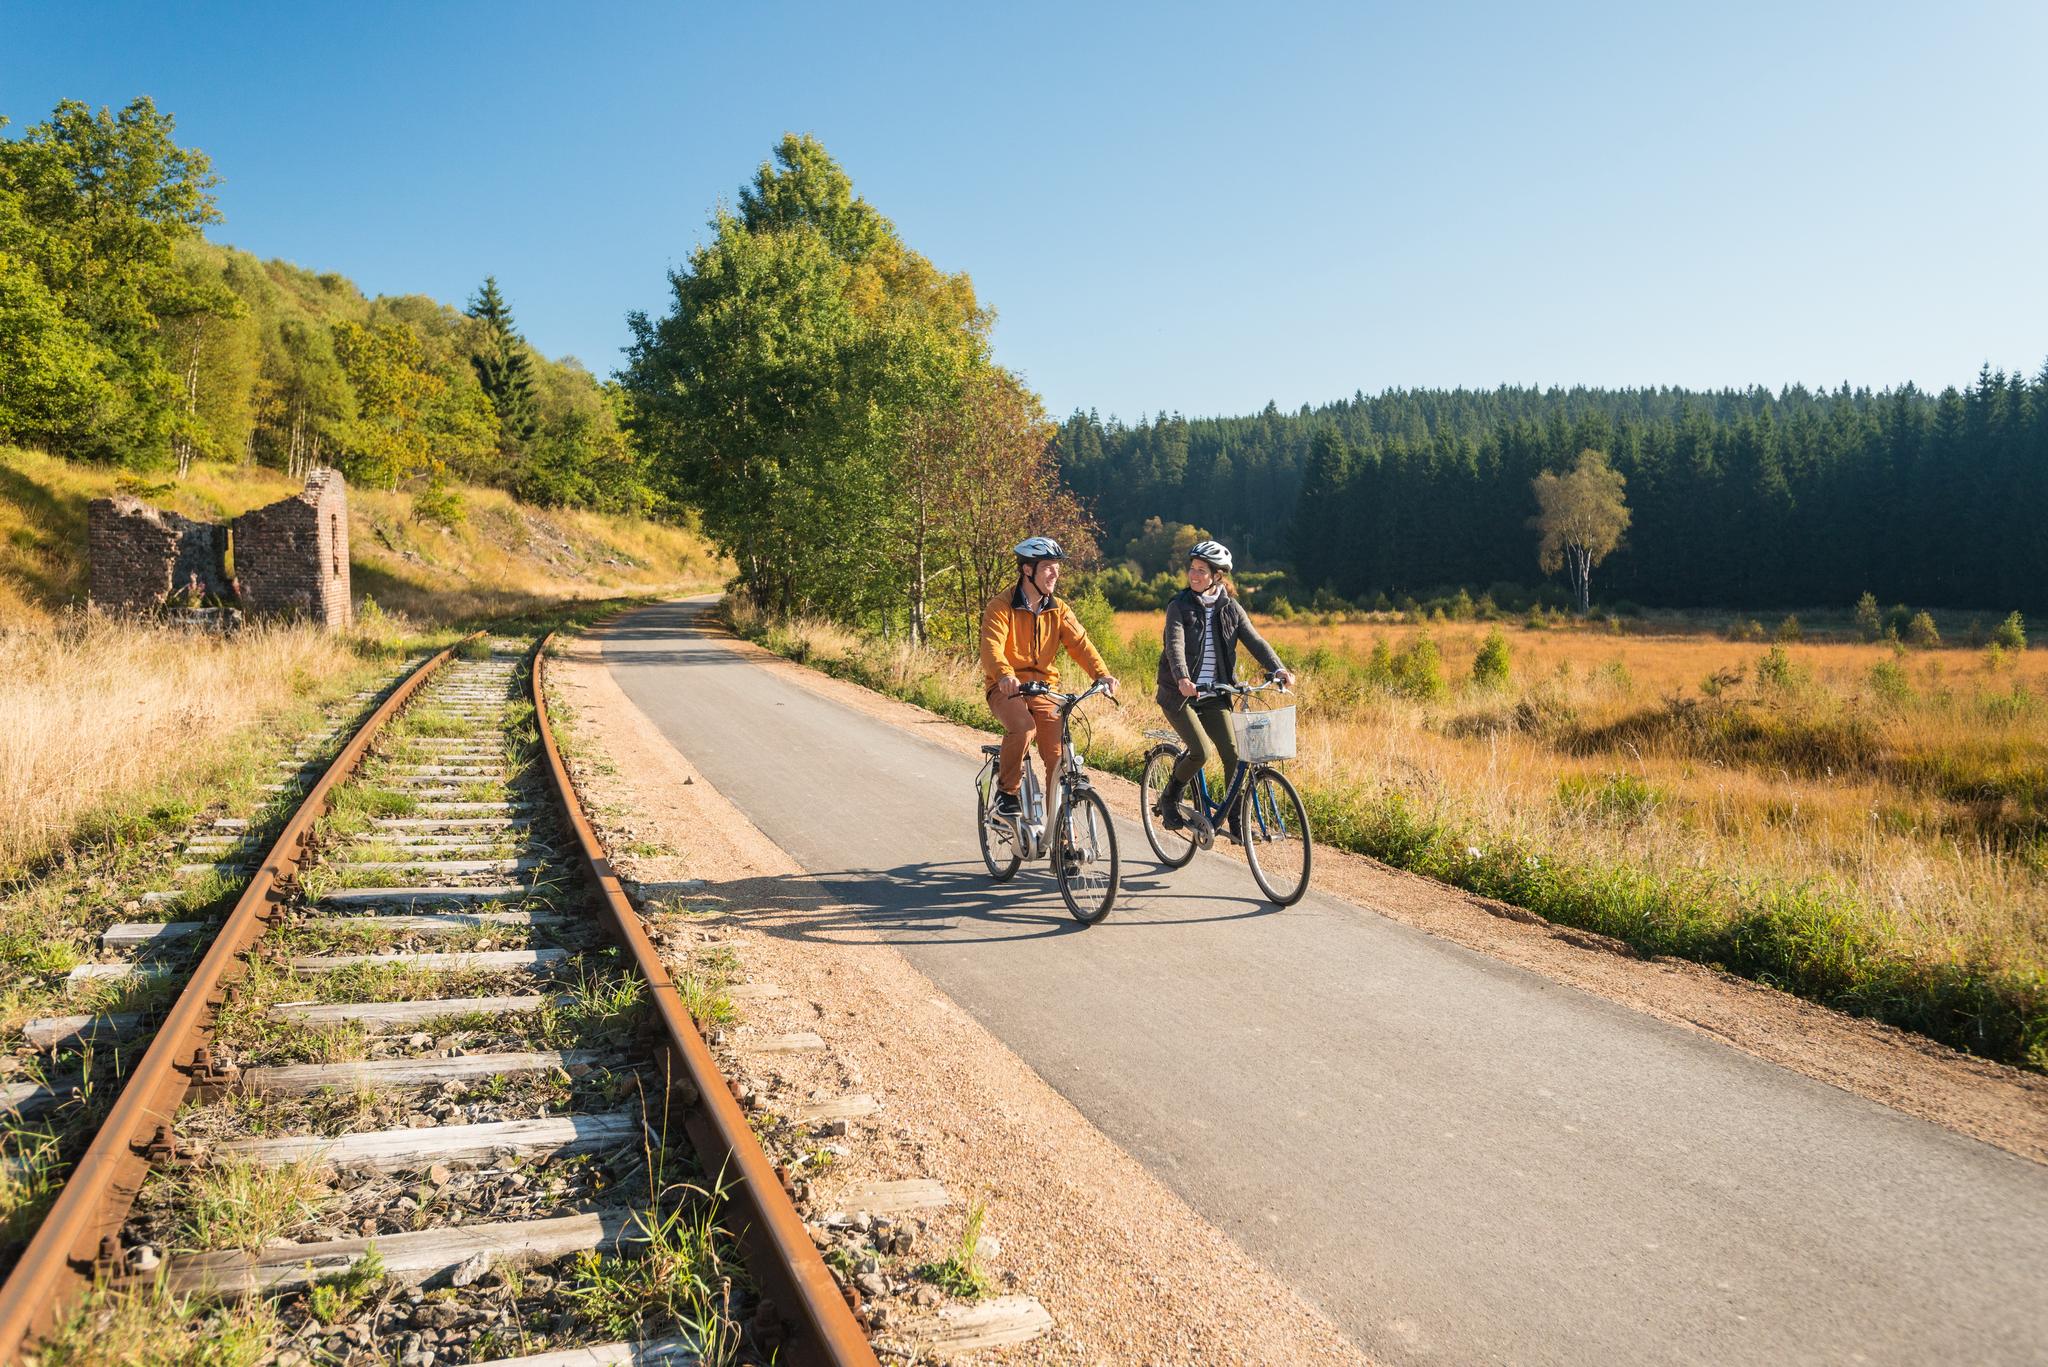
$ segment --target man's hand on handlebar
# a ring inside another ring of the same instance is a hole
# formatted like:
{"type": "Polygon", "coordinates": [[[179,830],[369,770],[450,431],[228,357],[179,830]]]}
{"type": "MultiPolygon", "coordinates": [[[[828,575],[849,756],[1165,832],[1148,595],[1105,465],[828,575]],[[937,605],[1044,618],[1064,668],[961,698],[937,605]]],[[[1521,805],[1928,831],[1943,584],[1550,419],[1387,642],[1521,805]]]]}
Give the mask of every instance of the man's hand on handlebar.
{"type": "Polygon", "coordinates": [[[1015,676],[1005,675],[996,680],[995,689],[999,697],[1007,699],[1016,696],[1021,686],[1020,682],[1015,676]]]}
{"type": "Polygon", "coordinates": [[[1200,690],[1198,686],[1192,679],[1183,678],[1178,681],[1178,691],[1183,698],[1194,698],[1200,690]]]}

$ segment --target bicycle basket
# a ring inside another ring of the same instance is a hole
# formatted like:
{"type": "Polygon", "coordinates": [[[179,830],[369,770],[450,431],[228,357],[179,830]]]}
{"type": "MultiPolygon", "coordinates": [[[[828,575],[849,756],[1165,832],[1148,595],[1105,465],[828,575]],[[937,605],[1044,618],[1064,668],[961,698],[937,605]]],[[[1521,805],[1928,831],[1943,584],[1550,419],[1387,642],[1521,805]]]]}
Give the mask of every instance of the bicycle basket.
{"type": "Polygon", "coordinates": [[[1288,705],[1260,711],[1233,711],[1228,714],[1233,737],[1240,758],[1248,762],[1266,762],[1290,759],[1296,754],[1295,721],[1295,706],[1288,705]]]}

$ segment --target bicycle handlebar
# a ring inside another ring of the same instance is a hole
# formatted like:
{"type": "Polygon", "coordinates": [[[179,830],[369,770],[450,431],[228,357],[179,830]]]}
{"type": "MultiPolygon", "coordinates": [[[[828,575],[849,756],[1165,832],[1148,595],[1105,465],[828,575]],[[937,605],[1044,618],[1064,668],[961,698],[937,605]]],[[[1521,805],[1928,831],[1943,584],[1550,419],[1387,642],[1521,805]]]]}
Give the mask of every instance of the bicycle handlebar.
{"type": "Polygon", "coordinates": [[[1269,676],[1265,682],[1257,685],[1233,684],[1217,684],[1198,690],[1194,700],[1218,697],[1240,696],[1247,697],[1276,688],[1284,694],[1291,694],[1292,690],[1278,683],[1276,678],[1269,676]]]}
{"type": "MultiPolygon", "coordinates": [[[[1016,695],[1022,697],[1048,696],[1060,702],[1063,716],[1071,712],[1079,703],[1092,696],[1105,692],[1106,678],[1096,680],[1088,689],[1078,693],[1063,693],[1052,689],[1038,681],[1029,681],[1021,684],[1016,695]]],[[[1122,702],[1112,693],[1108,693],[1112,703],[1120,708],[1122,702]]]]}

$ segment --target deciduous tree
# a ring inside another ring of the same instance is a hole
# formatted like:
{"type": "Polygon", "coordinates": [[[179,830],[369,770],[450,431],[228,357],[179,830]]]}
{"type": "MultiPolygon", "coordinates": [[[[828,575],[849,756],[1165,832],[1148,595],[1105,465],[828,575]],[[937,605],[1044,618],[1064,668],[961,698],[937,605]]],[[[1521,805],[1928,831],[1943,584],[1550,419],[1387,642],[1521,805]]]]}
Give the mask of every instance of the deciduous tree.
{"type": "Polygon", "coordinates": [[[1537,560],[1546,573],[1568,570],[1580,614],[1589,612],[1591,571],[1620,545],[1631,520],[1624,496],[1626,478],[1610,467],[1604,451],[1582,449],[1574,469],[1563,475],[1547,471],[1537,476],[1532,485],[1540,510],[1530,523],[1540,534],[1537,560]]]}

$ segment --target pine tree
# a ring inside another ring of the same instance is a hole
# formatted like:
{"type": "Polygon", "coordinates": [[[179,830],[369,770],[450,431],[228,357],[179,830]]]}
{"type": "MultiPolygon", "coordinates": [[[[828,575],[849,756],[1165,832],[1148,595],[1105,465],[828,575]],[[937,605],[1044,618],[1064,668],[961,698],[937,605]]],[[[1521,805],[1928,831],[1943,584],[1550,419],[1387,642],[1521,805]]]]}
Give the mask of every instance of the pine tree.
{"type": "Polygon", "coordinates": [[[523,339],[518,336],[509,306],[492,276],[487,276],[481,290],[471,302],[467,314],[485,326],[485,350],[471,357],[480,383],[498,416],[502,432],[515,443],[530,441],[538,427],[538,410],[532,366],[523,339]]]}

